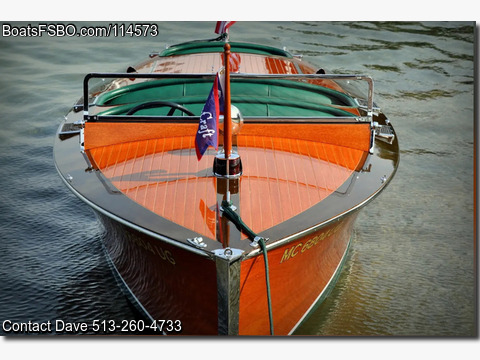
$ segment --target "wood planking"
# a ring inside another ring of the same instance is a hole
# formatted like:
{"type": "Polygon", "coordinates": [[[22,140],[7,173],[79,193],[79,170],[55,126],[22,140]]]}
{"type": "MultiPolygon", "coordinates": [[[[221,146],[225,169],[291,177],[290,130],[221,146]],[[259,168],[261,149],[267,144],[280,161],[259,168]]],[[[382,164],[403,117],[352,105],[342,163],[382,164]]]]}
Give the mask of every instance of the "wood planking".
{"type": "MultiPolygon", "coordinates": [[[[239,135],[237,141],[242,160],[244,172],[240,179],[240,213],[246,224],[256,232],[260,232],[283,222],[315,205],[341,186],[359,165],[364,157],[364,152],[360,150],[305,140],[253,135],[239,135]]],[[[95,164],[112,183],[117,188],[134,201],[163,217],[210,238],[216,238],[215,218],[216,214],[216,180],[211,169],[215,151],[208,151],[201,161],[197,161],[194,146],[194,139],[190,136],[179,136],[174,138],[150,139],[100,147],[90,150],[90,155],[95,164]]]]}
{"type": "MultiPolygon", "coordinates": [[[[166,58],[159,58],[159,59],[153,72],[160,73],[214,73],[220,70],[223,65],[222,53],[206,53],[202,54],[197,54],[173,56],[166,58]]],[[[269,58],[262,55],[239,53],[235,53],[233,48],[232,51],[240,60],[239,71],[243,73],[274,74],[294,74],[298,73],[296,68],[293,62],[289,60],[277,58],[269,58]]]]}

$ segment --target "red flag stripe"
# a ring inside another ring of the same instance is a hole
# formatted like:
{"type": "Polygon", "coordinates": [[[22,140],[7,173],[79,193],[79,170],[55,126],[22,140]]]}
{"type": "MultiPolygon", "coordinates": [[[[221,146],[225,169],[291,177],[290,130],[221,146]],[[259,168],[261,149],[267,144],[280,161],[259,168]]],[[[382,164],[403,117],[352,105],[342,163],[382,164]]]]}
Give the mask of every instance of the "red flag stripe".
{"type": "Polygon", "coordinates": [[[233,25],[236,21],[218,21],[216,25],[215,32],[215,33],[220,34],[222,34],[228,32],[228,28],[233,25]]]}

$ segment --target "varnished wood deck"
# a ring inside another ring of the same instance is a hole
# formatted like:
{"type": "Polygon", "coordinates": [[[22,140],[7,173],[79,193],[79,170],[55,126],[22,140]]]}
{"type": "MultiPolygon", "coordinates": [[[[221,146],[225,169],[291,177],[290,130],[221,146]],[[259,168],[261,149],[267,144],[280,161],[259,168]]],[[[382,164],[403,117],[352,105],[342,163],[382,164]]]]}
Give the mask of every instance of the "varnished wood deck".
{"type": "MultiPolygon", "coordinates": [[[[223,65],[223,53],[205,53],[203,54],[196,54],[176,56],[165,58],[159,58],[155,64],[153,72],[164,73],[196,73],[213,72],[219,70],[223,65]]],[[[293,62],[287,59],[266,57],[261,55],[247,54],[236,54],[236,65],[232,70],[233,72],[240,71],[244,73],[273,74],[297,74],[298,72],[293,62]]]]}
{"type": "MultiPolygon", "coordinates": [[[[310,125],[310,131],[299,138],[288,137],[288,132],[279,125],[275,125],[275,130],[266,131],[265,125],[248,125],[236,139],[237,148],[242,160],[244,172],[239,182],[240,216],[253,231],[260,232],[289,219],[308,209],[327,197],[346,181],[353,171],[362,165],[366,153],[369,135],[368,125],[310,125]],[[366,143],[357,145],[357,149],[340,145],[347,137],[359,135],[366,143]],[[328,141],[321,136],[330,133],[328,141]]],[[[101,127],[115,126],[117,136],[116,143],[101,145],[88,150],[90,157],[97,168],[110,180],[112,184],[127,196],[156,214],[209,238],[216,239],[217,178],[213,175],[212,166],[215,152],[210,149],[200,162],[196,157],[194,146],[194,131],[189,135],[191,125],[184,126],[175,137],[165,137],[165,128],[162,124],[157,135],[141,130],[142,126],[135,124],[138,133],[146,135],[134,141],[121,141],[122,125],[92,124],[85,137],[93,136],[89,131],[95,131],[97,145],[102,142],[98,139],[101,127]]],[[[127,128],[133,124],[122,124],[127,128]]]]}
{"type": "MultiPolygon", "coordinates": [[[[198,54],[181,55],[168,57],[158,57],[137,67],[138,73],[214,73],[220,69],[223,65],[223,53],[202,53],[198,54]]],[[[293,59],[277,57],[267,57],[262,55],[243,53],[235,53],[235,49],[231,49],[235,57],[235,64],[232,69],[232,72],[240,72],[246,74],[310,74],[315,73],[318,69],[314,68],[310,65],[297,59],[293,59]]],[[[308,82],[337,90],[342,91],[341,87],[333,81],[329,80],[311,80],[308,82]]],[[[112,83],[112,86],[107,90],[111,90],[133,83],[127,79],[121,79],[112,83]]]]}

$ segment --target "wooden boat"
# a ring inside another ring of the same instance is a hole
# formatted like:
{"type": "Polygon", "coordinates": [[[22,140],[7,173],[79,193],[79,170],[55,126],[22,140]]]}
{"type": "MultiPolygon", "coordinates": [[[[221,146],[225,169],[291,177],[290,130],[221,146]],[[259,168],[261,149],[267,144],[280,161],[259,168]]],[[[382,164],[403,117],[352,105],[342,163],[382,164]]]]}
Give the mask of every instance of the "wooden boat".
{"type": "Polygon", "coordinates": [[[82,97],[73,107],[59,128],[54,147],[54,157],[57,170],[69,189],[92,208],[105,228],[104,249],[116,275],[132,301],[146,315],[144,326],[160,333],[190,335],[290,335],[325,298],[333,286],[345,261],[355,220],[359,210],[377,196],[392,179],[399,162],[398,143],[392,125],[373,101],[373,80],[368,76],[327,74],[285,51],[267,46],[229,41],[224,34],[214,41],[196,41],[173,46],[122,73],[90,73],[85,78],[82,97]],[[219,151],[210,146],[199,161],[195,143],[205,111],[204,105],[221,67],[226,82],[220,92],[225,99],[224,113],[217,128],[219,151]],[[347,82],[364,82],[369,92],[363,99],[340,85],[347,82]]]}

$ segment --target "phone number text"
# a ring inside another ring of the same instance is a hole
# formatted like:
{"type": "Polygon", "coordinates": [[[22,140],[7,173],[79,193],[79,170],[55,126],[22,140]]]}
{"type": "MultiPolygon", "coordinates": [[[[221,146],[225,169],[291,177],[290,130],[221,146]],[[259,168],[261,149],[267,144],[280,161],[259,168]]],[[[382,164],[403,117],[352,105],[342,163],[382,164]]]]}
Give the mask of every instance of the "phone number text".
{"type": "Polygon", "coordinates": [[[113,320],[93,320],[90,329],[94,332],[137,332],[150,331],[162,333],[178,333],[182,331],[182,324],[180,320],[155,320],[152,322],[146,322],[142,320],[123,320],[120,322],[113,320]]]}

